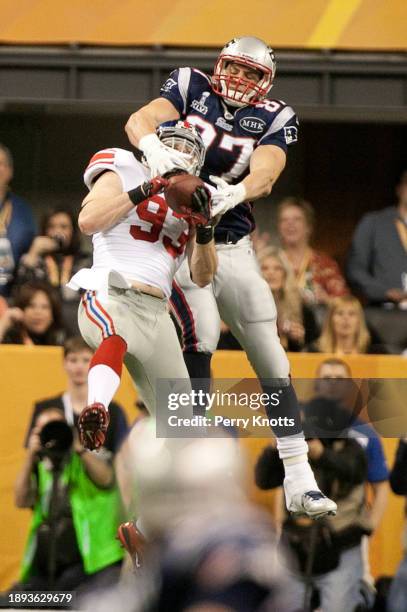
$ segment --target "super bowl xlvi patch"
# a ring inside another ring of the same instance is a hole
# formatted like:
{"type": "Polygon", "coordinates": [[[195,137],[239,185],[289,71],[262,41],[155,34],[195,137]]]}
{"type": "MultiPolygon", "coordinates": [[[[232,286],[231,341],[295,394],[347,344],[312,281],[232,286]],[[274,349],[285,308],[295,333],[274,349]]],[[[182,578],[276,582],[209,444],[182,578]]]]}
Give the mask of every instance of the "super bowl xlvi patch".
{"type": "Polygon", "coordinates": [[[210,95],[210,92],[206,91],[204,92],[203,92],[199,100],[193,100],[191,104],[192,108],[198,112],[204,115],[206,115],[208,111],[208,108],[205,103],[207,99],[210,95]]]}
{"type": "Polygon", "coordinates": [[[170,91],[173,87],[177,85],[177,83],[174,79],[170,78],[163,84],[163,85],[161,88],[161,92],[164,93],[166,93],[170,91]]]}
{"type": "Polygon", "coordinates": [[[239,120],[239,124],[241,128],[251,133],[258,134],[264,131],[266,125],[265,121],[256,117],[245,117],[239,120]]]}
{"type": "Polygon", "coordinates": [[[286,144],[290,144],[298,141],[298,128],[294,126],[287,126],[289,127],[284,127],[284,135],[286,143],[286,144]]]}

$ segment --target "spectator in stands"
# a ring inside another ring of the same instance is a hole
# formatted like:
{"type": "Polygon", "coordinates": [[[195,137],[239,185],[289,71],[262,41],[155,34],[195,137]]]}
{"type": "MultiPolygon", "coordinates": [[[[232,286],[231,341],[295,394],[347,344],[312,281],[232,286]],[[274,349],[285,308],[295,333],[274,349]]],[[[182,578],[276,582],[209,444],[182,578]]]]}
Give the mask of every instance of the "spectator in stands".
{"type": "MultiPolygon", "coordinates": [[[[364,422],[359,416],[361,405],[357,405],[359,397],[357,384],[352,381],[350,367],[343,361],[336,358],[323,360],[316,373],[315,390],[316,396],[305,408],[306,421],[305,428],[311,436],[316,422],[320,432],[327,432],[323,438],[309,440],[310,456],[319,468],[322,478],[327,478],[331,485],[339,491],[348,484],[348,494],[338,500],[338,513],[336,517],[328,519],[328,526],[333,529],[333,534],[321,529],[322,542],[317,539],[315,567],[310,582],[320,590],[323,610],[331,610],[331,597],[335,598],[335,589],[345,590],[338,595],[339,599],[333,606],[332,610],[353,610],[355,606],[345,604],[347,595],[354,594],[355,601],[359,601],[359,589],[369,603],[373,597],[372,590],[367,584],[372,582],[369,572],[366,549],[367,539],[364,534],[369,535],[377,529],[385,511],[388,497],[388,471],[380,438],[372,427],[364,422]],[[360,464],[356,465],[358,456],[361,463],[368,462],[363,481],[372,487],[373,499],[369,507],[365,502],[364,485],[359,486],[356,481],[360,464]],[[357,442],[360,447],[359,452],[347,444],[340,449],[341,440],[327,440],[326,436],[334,430],[342,430],[341,436],[357,442]],[[338,566],[329,569],[330,564],[335,565],[336,552],[340,552],[338,566]],[[329,537],[332,537],[333,546],[329,546],[329,537]],[[360,450],[366,455],[363,459],[360,450]],[[338,478],[338,485],[333,484],[338,478]],[[348,429],[343,428],[346,422],[348,429]]],[[[281,478],[276,470],[281,466],[274,464],[276,456],[273,448],[268,446],[259,460],[256,470],[256,481],[261,488],[271,488],[279,485],[281,478]]],[[[287,537],[291,537],[293,547],[304,563],[311,534],[308,528],[298,526],[293,528],[289,524],[287,537]]],[[[303,594],[305,590],[305,584],[301,584],[303,594]]]]}
{"type": "MultiPolygon", "coordinates": [[[[316,372],[315,390],[318,396],[330,400],[336,401],[350,416],[347,422],[349,436],[357,440],[366,453],[367,461],[367,482],[371,493],[368,508],[368,518],[373,534],[379,526],[387,506],[389,490],[388,480],[389,476],[385,455],[381,439],[374,428],[361,417],[366,403],[366,398],[360,388],[362,381],[353,381],[351,370],[347,363],[338,358],[330,358],[321,362],[316,372]]],[[[364,570],[364,591],[367,597],[372,593],[374,581],[371,575],[368,558],[368,537],[364,536],[361,541],[364,570]]]]}
{"type": "MultiPolygon", "coordinates": [[[[341,612],[354,610],[360,602],[360,583],[363,575],[360,543],[362,535],[370,532],[370,526],[361,512],[364,502],[364,486],[367,470],[365,453],[356,440],[350,439],[313,438],[308,440],[309,457],[319,485],[324,486],[338,506],[337,516],[323,519],[316,522],[303,518],[297,519],[289,515],[283,523],[282,534],[282,541],[290,547],[296,564],[296,569],[289,588],[296,599],[297,610],[310,610],[309,604],[313,590],[318,590],[321,604],[321,609],[328,612],[341,612]]],[[[283,475],[277,449],[270,445],[263,452],[256,465],[256,483],[262,489],[269,489],[282,486],[283,475]]],[[[307,432],[307,422],[305,418],[304,431],[307,432]]]]}
{"type": "MultiPolygon", "coordinates": [[[[365,558],[364,534],[369,535],[377,529],[387,504],[388,492],[388,472],[380,439],[372,427],[362,421],[358,416],[360,409],[355,404],[357,387],[352,381],[350,367],[340,359],[333,358],[323,361],[317,369],[315,385],[316,397],[304,408],[306,429],[312,436],[316,416],[321,433],[343,428],[335,425],[347,423],[348,429],[341,432],[342,439],[314,438],[309,441],[310,457],[322,478],[327,480],[337,493],[338,515],[325,521],[320,530],[321,534],[311,534],[311,527],[305,527],[303,520],[299,524],[289,518],[286,525],[287,535],[302,564],[304,578],[306,558],[310,561],[308,556],[310,540],[316,542],[314,567],[308,582],[320,590],[322,609],[332,611],[353,610],[362,597],[360,590],[369,598],[369,588],[361,588],[362,577],[365,581],[369,572],[365,558]],[[372,486],[373,500],[369,508],[366,504],[364,482],[372,486]],[[332,546],[328,545],[331,537],[332,546]]],[[[256,481],[259,487],[265,489],[280,486],[283,476],[274,447],[266,447],[256,466],[256,481]]],[[[305,582],[297,582],[299,604],[306,587],[305,582]]]]}
{"type": "MultiPolygon", "coordinates": [[[[403,612],[406,610],[407,594],[407,543],[404,542],[405,547],[404,556],[391,585],[387,605],[387,612],[403,612]]],[[[390,484],[393,491],[398,495],[407,496],[407,436],[400,440],[397,451],[394,465],[390,475],[390,484]]]]}
{"type": "Polygon", "coordinates": [[[385,346],[376,343],[372,343],[370,334],[366,325],[364,313],[361,304],[354,296],[347,295],[345,296],[336,298],[330,303],[323,323],[321,335],[316,341],[305,348],[305,352],[319,352],[343,354],[387,353],[385,346]]]}
{"type": "MultiPolygon", "coordinates": [[[[77,336],[66,340],[63,349],[63,366],[67,377],[68,383],[66,391],[55,396],[36,403],[34,409],[31,423],[27,435],[26,444],[31,433],[35,421],[41,412],[51,407],[56,407],[62,411],[68,424],[76,427],[79,415],[88,402],[88,387],[87,378],[89,366],[92,360],[93,352],[81,337],[77,336]]],[[[108,451],[112,455],[116,454],[128,432],[128,427],[126,417],[121,407],[113,401],[109,406],[110,422],[104,446],[104,452],[108,451]]]]}
{"type": "Polygon", "coordinates": [[[258,257],[263,275],[273,294],[277,310],[277,326],[281,342],[284,348],[289,351],[298,351],[318,337],[318,328],[312,311],[305,303],[298,288],[291,268],[281,256],[277,248],[269,247],[259,251],[258,257]]]}
{"type": "Polygon", "coordinates": [[[297,284],[301,291],[304,299],[310,304],[327,304],[334,297],[345,295],[349,292],[338,265],[331,257],[324,253],[311,248],[310,242],[314,224],[315,213],[310,203],[300,198],[288,197],[281,201],[277,210],[277,227],[282,248],[283,254],[294,271],[297,284]]]}
{"type": "Polygon", "coordinates": [[[75,272],[84,267],[88,267],[91,257],[83,252],[81,248],[81,236],[73,213],[62,208],[49,211],[44,217],[41,227],[41,235],[34,239],[28,253],[22,256],[18,267],[16,280],[20,285],[33,280],[46,281],[59,292],[61,298],[65,324],[70,335],[79,333],[77,323],[78,296],[76,291],[69,289],[66,284],[75,272]]]}
{"type": "Polygon", "coordinates": [[[33,281],[17,288],[14,300],[14,306],[8,308],[0,319],[0,342],[4,344],[47,345],[61,345],[65,334],[62,323],[60,302],[58,296],[48,284],[38,281],[33,281]]]}
{"type": "Polygon", "coordinates": [[[36,226],[33,214],[30,207],[26,201],[11,192],[10,185],[13,175],[13,158],[9,149],[0,142],[0,295],[7,297],[10,295],[16,268],[22,255],[27,252],[36,233],[36,226]]]}
{"type": "Polygon", "coordinates": [[[378,211],[370,212],[363,216],[355,231],[347,265],[347,276],[352,287],[359,291],[369,303],[380,304],[390,303],[401,308],[407,308],[407,170],[402,174],[396,190],[398,201],[397,205],[378,211]]]}
{"type": "Polygon", "coordinates": [[[33,591],[55,590],[70,591],[79,588],[93,590],[118,582],[123,552],[115,537],[119,516],[120,498],[114,482],[113,466],[102,454],[89,452],[80,445],[77,432],[68,425],[61,409],[49,407],[38,414],[29,438],[25,461],[15,485],[15,501],[19,508],[33,508],[33,517],[21,568],[20,582],[14,589],[33,591]]]}

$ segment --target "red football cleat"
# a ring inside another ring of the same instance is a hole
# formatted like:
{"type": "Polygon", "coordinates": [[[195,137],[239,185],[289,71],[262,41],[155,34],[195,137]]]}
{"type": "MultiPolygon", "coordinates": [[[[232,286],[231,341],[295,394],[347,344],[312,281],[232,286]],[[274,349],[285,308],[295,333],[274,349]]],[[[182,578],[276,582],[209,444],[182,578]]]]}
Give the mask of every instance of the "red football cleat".
{"type": "Polygon", "coordinates": [[[142,564],[142,560],[146,545],[146,541],[144,537],[138,529],[133,521],[129,521],[121,524],[118,528],[117,536],[123,546],[131,556],[133,563],[135,569],[139,569],[142,564]]]}
{"type": "Polygon", "coordinates": [[[81,444],[86,448],[90,450],[94,450],[100,448],[104,443],[110,419],[109,413],[102,403],[95,402],[84,409],[79,417],[78,426],[81,444]]]}

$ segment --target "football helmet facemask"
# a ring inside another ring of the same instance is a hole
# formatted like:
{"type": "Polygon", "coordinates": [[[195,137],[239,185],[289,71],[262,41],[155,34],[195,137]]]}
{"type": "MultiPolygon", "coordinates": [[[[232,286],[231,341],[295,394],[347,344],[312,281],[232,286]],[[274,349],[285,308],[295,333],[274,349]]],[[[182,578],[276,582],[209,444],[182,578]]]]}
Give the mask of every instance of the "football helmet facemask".
{"type": "Polygon", "coordinates": [[[233,39],[225,45],[217,59],[212,78],[212,87],[214,92],[222,96],[231,106],[240,107],[255,104],[266,96],[271,89],[276,69],[276,64],[273,49],[260,39],[248,36],[233,39]],[[226,67],[233,62],[260,72],[262,76],[257,82],[229,74],[226,67]]]}
{"type": "Polygon", "coordinates": [[[178,121],[174,126],[160,126],[157,130],[157,135],[161,142],[165,145],[183,153],[188,154],[191,158],[189,165],[184,169],[189,173],[195,175],[199,175],[202,165],[203,167],[206,151],[205,146],[201,136],[197,129],[189,123],[185,121],[178,121]]]}

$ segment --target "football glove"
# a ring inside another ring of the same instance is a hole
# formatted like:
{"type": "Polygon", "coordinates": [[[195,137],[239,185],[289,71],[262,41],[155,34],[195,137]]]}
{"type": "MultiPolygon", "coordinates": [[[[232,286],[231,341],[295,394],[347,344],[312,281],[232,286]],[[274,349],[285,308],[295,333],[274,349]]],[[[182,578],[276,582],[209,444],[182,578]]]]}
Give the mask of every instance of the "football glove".
{"type": "Polygon", "coordinates": [[[168,184],[168,180],[160,176],[157,176],[149,181],[146,181],[134,189],[127,192],[132,203],[136,206],[147,199],[150,198],[164,190],[164,189],[168,184]]]}
{"type": "Polygon", "coordinates": [[[156,134],[148,134],[139,140],[139,148],[143,153],[147,163],[151,171],[151,175],[153,178],[158,175],[162,175],[176,168],[187,170],[192,160],[191,155],[178,151],[162,143],[156,134]]]}
{"type": "Polygon", "coordinates": [[[192,225],[199,226],[203,226],[207,225],[211,217],[211,195],[208,189],[202,186],[198,186],[192,195],[191,200],[191,209],[185,212],[188,222],[192,225]]]}
{"type": "Polygon", "coordinates": [[[79,416],[78,425],[80,440],[83,447],[92,450],[100,448],[103,444],[105,440],[106,434],[110,419],[109,413],[101,403],[94,403],[85,408],[79,416]]]}
{"type": "Polygon", "coordinates": [[[246,189],[243,183],[241,182],[235,185],[230,185],[222,178],[210,175],[210,179],[217,187],[217,191],[212,194],[212,212],[211,210],[212,217],[225,214],[229,210],[233,208],[238,204],[244,201],[246,197],[246,189]]]}

